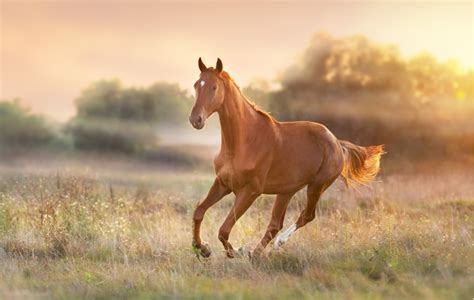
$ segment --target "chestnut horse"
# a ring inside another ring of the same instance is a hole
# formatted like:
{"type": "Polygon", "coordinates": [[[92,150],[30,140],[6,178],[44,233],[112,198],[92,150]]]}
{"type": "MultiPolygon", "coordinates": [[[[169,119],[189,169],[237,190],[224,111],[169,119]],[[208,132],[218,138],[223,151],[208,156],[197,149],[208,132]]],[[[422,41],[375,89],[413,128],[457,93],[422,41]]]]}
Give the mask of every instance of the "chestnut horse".
{"type": "Polygon", "coordinates": [[[200,227],[206,210],[233,191],[236,197],[232,208],[219,231],[218,237],[225,249],[228,257],[233,258],[236,253],[229,241],[230,232],[237,221],[261,194],[276,194],[271,219],[265,234],[253,253],[258,256],[283,227],[285,213],[292,196],[307,185],[307,203],[296,222],[276,238],[274,244],[276,248],[282,245],[292,233],[314,219],[316,206],[323,192],[341,175],[349,186],[353,184],[366,184],[375,177],[379,169],[379,163],[383,150],[383,145],[366,147],[358,146],[346,141],[339,140],[324,126],[318,123],[305,121],[293,122],[279,122],[263,111],[245,97],[224,68],[219,58],[215,68],[207,68],[199,57],[200,78],[194,85],[196,93],[196,101],[189,118],[190,122],[195,129],[202,129],[207,118],[214,113],[218,112],[221,128],[221,148],[214,160],[216,177],[207,195],[196,208],[193,217],[193,245],[204,258],[210,256],[211,252],[208,246],[200,239],[200,227]]]}

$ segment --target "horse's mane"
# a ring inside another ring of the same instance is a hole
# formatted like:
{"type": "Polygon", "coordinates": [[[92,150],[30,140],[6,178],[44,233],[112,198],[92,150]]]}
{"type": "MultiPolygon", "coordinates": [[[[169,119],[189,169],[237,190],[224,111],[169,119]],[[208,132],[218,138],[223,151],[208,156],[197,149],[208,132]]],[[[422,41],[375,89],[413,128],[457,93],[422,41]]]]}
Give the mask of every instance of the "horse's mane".
{"type": "Polygon", "coordinates": [[[243,93],[240,88],[234,80],[226,71],[222,71],[220,74],[220,78],[223,79],[224,83],[227,87],[229,87],[233,85],[239,92],[243,99],[256,111],[262,115],[272,120],[274,120],[274,118],[267,112],[263,110],[246,96],[243,93]]]}

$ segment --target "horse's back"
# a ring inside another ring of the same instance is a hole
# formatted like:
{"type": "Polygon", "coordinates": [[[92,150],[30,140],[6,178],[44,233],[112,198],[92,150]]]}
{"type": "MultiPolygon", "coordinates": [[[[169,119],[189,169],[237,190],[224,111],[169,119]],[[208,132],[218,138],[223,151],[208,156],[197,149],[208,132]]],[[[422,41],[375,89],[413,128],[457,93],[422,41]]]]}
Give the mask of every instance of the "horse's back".
{"type": "Polygon", "coordinates": [[[311,154],[322,155],[320,152],[334,151],[339,147],[339,143],[336,137],[331,133],[329,129],[320,123],[305,121],[298,121],[294,122],[282,122],[277,125],[280,138],[281,151],[287,152],[286,153],[295,151],[299,155],[306,155],[311,156],[311,154]]]}

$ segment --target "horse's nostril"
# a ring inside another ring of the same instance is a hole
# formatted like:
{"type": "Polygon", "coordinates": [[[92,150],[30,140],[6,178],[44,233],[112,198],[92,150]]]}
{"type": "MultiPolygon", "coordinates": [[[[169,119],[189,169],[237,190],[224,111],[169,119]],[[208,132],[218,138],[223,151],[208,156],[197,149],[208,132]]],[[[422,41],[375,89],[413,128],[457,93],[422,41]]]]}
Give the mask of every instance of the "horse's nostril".
{"type": "Polygon", "coordinates": [[[194,115],[196,116],[191,116],[190,115],[189,120],[193,127],[197,128],[199,129],[203,127],[205,120],[203,116],[201,115],[202,116],[197,115],[199,116],[194,115]]]}

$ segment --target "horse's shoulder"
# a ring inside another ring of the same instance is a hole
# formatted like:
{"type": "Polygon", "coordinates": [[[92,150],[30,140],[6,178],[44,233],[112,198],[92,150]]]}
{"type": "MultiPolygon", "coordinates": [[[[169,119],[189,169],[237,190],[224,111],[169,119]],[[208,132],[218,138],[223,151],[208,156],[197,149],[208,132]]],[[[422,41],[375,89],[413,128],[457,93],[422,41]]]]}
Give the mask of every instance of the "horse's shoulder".
{"type": "Polygon", "coordinates": [[[219,168],[223,166],[225,164],[226,160],[230,160],[229,159],[225,157],[227,156],[223,150],[221,149],[215,156],[213,161],[214,163],[215,168],[219,168]]]}

